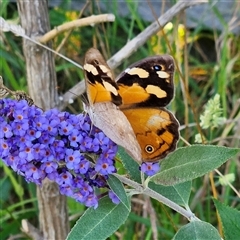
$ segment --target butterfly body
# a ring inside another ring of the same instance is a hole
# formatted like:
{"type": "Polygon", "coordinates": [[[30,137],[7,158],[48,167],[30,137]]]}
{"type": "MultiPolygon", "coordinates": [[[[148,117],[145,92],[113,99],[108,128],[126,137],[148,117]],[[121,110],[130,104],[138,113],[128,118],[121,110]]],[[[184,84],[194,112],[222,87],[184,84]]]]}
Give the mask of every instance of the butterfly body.
{"type": "Polygon", "coordinates": [[[98,50],[92,48],[86,53],[84,66],[87,92],[89,103],[88,111],[93,122],[93,124],[100,128],[110,138],[119,145],[123,146],[133,157],[139,163],[147,161],[153,162],[165,157],[167,154],[175,149],[179,136],[178,129],[179,125],[173,114],[164,108],[172,99],[174,94],[173,80],[174,68],[174,63],[172,57],[168,55],[155,56],[144,59],[132,65],[119,75],[115,82],[110,69],[98,50]]]}

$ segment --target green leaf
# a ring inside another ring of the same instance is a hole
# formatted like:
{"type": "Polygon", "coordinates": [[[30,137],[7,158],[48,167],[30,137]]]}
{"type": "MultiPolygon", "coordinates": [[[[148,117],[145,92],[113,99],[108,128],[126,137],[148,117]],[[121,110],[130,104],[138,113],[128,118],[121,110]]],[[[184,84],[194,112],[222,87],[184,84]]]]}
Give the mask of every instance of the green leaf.
{"type": "Polygon", "coordinates": [[[188,207],[189,196],[190,198],[191,186],[192,186],[190,181],[188,182],[181,183],[173,186],[168,186],[158,185],[152,182],[149,183],[148,187],[155,191],[164,196],[170,200],[178,204],[186,207],[187,205],[188,207]]]}
{"type": "Polygon", "coordinates": [[[125,168],[128,172],[128,175],[129,173],[131,179],[139,183],[141,183],[141,177],[138,163],[131,158],[122,147],[118,146],[118,149],[119,157],[121,160],[125,168]]]}
{"type": "Polygon", "coordinates": [[[130,208],[128,208],[125,204],[121,203],[117,205],[112,203],[112,201],[107,197],[103,197],[105,198],[100,199],[98,208],[96,209],[91,208],[87,209],[80,219],[77,222],[70,232],[67,238],[69,240],[80,240],[99,239],[97,240],[105,239],[110,236],[125,222],[128,217],[130,212],[130,208]]]}
{"type": "Polygon", "coordinates": [[[205,222],[199,221],[193,221],[186,225],[181,228],[180,229],[175,235],[173,239],[174,240],[205,240],[209,239],[214,240],[221,240],[221,237],[218,232],[216,228],[215,228],[210,224],[205,222]]]}
{"type": "Polygon", "coordinates": [[[215,199],[213,199],[215,205],[221,219],[222,224],[224,233],[225,240],[239,239],[240,233],[240,212],[222,203],[215,199]]]}
{"type": "Polygon", "coordinates": [[[156,183],[169,186],[170,185],[174,185],[183,182],[189,181],[196,178],[201,176],[211,171],[220,166],[230,158],[236,155],[240,150],[240,149],[223,147],[210,145],[193,145],[195,146],[186,147],[177,149],[176,151],[165,158],[162,162],[161,167],[161,171],[157,174],[150,178],[150,180],[156,183]]]}
{"type": "Polygon", "coordinates": [[[129,213],[130,211],[130,203],[129,199],[126,194],[125,190],[122,183],[121,182],[118,178],[112,175],[110,175],[108,181],[107,181],[112,191],[117,195],[120,200],[126,207],[127,208],[129,208],[129,213]]]}

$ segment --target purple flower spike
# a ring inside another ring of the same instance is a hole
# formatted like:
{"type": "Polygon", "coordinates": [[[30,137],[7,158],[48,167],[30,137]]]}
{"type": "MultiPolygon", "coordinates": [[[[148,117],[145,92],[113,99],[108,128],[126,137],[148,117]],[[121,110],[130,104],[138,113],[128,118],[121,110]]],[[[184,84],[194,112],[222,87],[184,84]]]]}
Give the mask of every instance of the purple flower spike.
{"type": "MultiPolygon", "coordinates": [[[[5,164],[24,177],[29,182],[33,182],[40,185],[46,177],[59,185],[60,193],[73,198],[86,206],[96,208],[98,204],[97,188],[106,188],[108,192],[107,178],[109,174],[116,172],[114,157],[117,151],[117,145],[114,143],[99,130],[92,125],[89,117],[84,114],[80,114],[76,116],[66,112],[61,112],[56,109],[52,109],[45,112],[34,106],[29,106],[25,100],[18,101],[9,99],[0,99],[0,156],[5,164]]],[[[112,195],[109,198],[114,198],[117,203],[117,198],[112,195]]]]}

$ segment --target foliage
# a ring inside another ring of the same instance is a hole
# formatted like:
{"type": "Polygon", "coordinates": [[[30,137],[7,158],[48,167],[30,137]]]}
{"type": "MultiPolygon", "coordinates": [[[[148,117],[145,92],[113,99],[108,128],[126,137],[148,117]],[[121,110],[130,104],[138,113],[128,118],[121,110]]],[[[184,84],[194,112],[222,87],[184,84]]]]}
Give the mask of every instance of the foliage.
{"type": "MultiPolygon", "coordinates": [[[[200,21],[194,30],[187,30],[178,16],[160,32],[154,36],[140,49],[123,63],[115,72],[118,73],[136,60],[155,54],[169,53],[175,57],[178,67],[175,76],[175,97],[170,106],[181,124],[181,139],[178,144],[178,149],[161,162],[161,171],[156,175],[146,179],[140,174],[139,167],[121,148],[117,156],[117,164],[118,174],[109,178],[108,183],[113,192],[120,198],[120,204],[116,205],[106,198],[102,198],[97,209],[87,209],[68,198],[69,216],[82,215],[76,223],[77,218],[72,218],[72,230],[69,234],[68,239],[104,239],[108,237],[116,240],[120,235],[122,239],[130,239],[143,237],[148,240],[155,237],[157,231],[159,239],[204,239],[208,238],[219,239],[221,234],[225,239],[235,239],[239,234],[239,214],[240,204],[236,189],[239,189],[239,161],[237,157],[239,151],[239,124],[236,124],[239,119],[239,65],[240,61],[239,52],[239,37],[231,33],[231,23],[226,23],[216,5],[211,5],[213,14],[223,23],[224,29],[220,31],[213,29],[207,31],[200,21]],[[217,107],[217,115],[214,121],[218,126],[200,124],[200,115],[206,116],[203,111],[217,99],[216,108],[210,109],[210,116],[217,107]],[[235,181],[222,184],[220,180],[227,174],[235,175],[235,181]],[[195,145],[186,147],[189,143],[193,144],[197,133],[199,141],[210,145],[195,145]],[[216,167],[220,170],[213,171],[216,167]],[[126,172],[128,177],[123,177],[126,172]],[[207,46],[212,43],[212,47],[207,46]]],[[[120,49],[128,40],[133,38],[149,24],[136,13],[137,1],[127,1],[130,11],[134,17],[130,18],[119,16],[116,1],[112,12],[117,16],[115,22],[73,30],[69,38],[65,33],[57,36],[54,40],[53,48],[56,49],[66,36],[67,41],[61,51],[66,56],[82,64],[84,54],[88,48],[95,44],[107,58],[120,49]]],[[[28,219],[33,225],[39,225],[36,221],[38,213],[35,186],[27,183],[22,178],[11,171],[0,162],[1,170],[0,174],[1,200],[1,239],[5,239],[12,235],[20,234],[21,219],[28,219]]],[[[27,90],[24,56],[22,52],[21,39],[10,33],[1,33],[0,45],[1,71],[5,85],[9,88],[15,90],[27,90]]],[[[75,84],[83,78],[83,72],[62,59],[56,57],[56,68],[60,93],[66,92],[75,84]]],[[[52,28],[63,23],[77,18],[78,12],[65,10],[60,8],[51,8],[50,13],[52,28]]],[[[3,1],[1,12],[1,16],[14,22],[18,22],[16,4],[3,1]]],[[[81,111],[80,104],[80,97],[73,104],[68,106],[67,110],[74,113],[81,111]]],[[[90,16],[89,9],[93,9],[91,13],[98,14],[98,7],[93,5],[85,10],[83,15],[90,16]]],[[[149,4],[145,8],[152,8],[149,4]]]]}

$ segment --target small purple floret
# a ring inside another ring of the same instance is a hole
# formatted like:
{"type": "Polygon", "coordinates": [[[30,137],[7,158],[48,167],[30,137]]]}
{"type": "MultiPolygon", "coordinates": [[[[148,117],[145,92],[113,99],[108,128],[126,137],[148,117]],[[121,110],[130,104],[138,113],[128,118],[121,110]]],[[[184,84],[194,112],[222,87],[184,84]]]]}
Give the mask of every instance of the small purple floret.
{"type": "Polygon", "coordinates": [[[120,199],[118,197],[114,192],[110,190],[108,193],[109,197],[112,201],[113,203],[118,204],[120,203],[120,199]]]}
{"type": "Polygon", "coordinates": [[[140,165],[140,170],[144,173],[149,176],[151,176],[157,173],[158,171],[159,173],[160,167],[159,162],[154,162],[156,163],[150,162],[143,162],[141,166],[140,165]]]}

